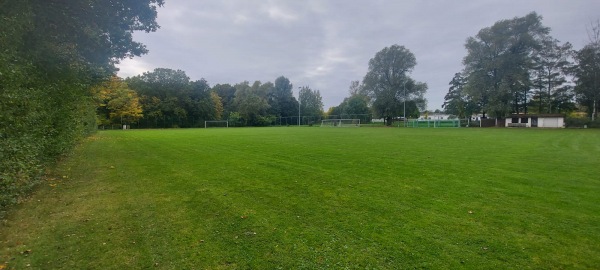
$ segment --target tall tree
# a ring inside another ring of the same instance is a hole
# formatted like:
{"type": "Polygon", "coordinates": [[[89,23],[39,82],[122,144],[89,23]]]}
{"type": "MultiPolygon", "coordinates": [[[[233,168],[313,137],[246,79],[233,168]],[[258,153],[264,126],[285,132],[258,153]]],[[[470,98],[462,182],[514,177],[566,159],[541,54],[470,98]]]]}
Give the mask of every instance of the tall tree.
{"type": "Polygon", "coordinates": [[[128,57],[139,56],[148,52],[146,47],[142,44],[133,40],[132,32],[136,31],[155,32],[159,27],[156,21],[157,7],[164,4],[164,0],[153,0],[131,1],[114,0],[108,4],[103,0],[77,1],[45,1],[41,0],[27,1],[9,0],[3,1],[1,11],[5,9],[9,12],[15,7],[24,5],[16,2],[26,2],[26,11],[31,19],[28,30],[21,32],[23,40],[22,47],[20,51],[39,66],[54,75],[65,75],[65,69],[76,69],[88,76],[111,74],[116,70],[114,66],[121,59],[128,57]]]}
{"type": "Polygon", "coordinates": [[[101,125],[120,124],[130,124],[135,122],[143,116],[139,98],[136,92],[130,89],[126,83],[121,78],[114,76],[108,81],[99,86],[94,87],[92,90],[94,99],[97,103],[97,117],[101,125]]]}
{"type": "Polygon", "coordinates": [[[213,91],[218,94],[221,100],[223,108],[223,116],[228,116],[230,113],[235,111],[234,101],[236,89],[235,87],[230,85],[231,84],[217,84],[212,87],[212,91],[213,91]]]}
{"type": "Polygon", "coordinates": [[[541,40],[541,45],[534,55],[534,66],[532,72],[534,79],[533,84],[536,89],[534,95],[533,102],[536,102],[538,106],[538,112],[545,113],[561,112],[566,107],[570,107],[572,95],[569,95],[570,87],[564,85],[567,82],[566,75],[570,69],[571,63],[568,58],[571,54],[572,45],[568,42],[561,45],[558,40],[548,37],[541,40]]]}
{"type": "MultiPolygon", "coordinates": [[[[235,95],[234,102],[236,110],[239,114],[244,125],[257,126],[262,125],[266,125],[265,120],[266,122],[267,111],[269,107],[265,93],[261,89],[261,85],[260,81],[255,81],[251,87],[247,81],[246,81],[235,85],[236,90],[235,95]]],[[[262,88],[266,90],[266,87],[262,88]]]]}
{"type": "Polygon", "coordinates": [[[330,108],[327,114],[331,120],[332,117],[343,118],[360,118],[362,122],[366,123],[371,120],[371,110],[369,106],[369,97],[364,94],[363,87],[359,81],[352,81],[349,87],[349,97],[346,97],[338,106],[330,108]]]}
{"type": "Polygon", "coordinates": [[[354,81],[351,81],[348,91],[349,95],[352,96],[359,95],[357,96],[362,96],[368,99],[368,94],[363,84],[358,80],[354,81]]]}
{"type": "Polygon", "coordinates": [[[353,95],[344,99],[344,106],[342,110],[343,114],[350,115],[365,115],[370,114],[370,109],[368,105],[367,99],[363,96],[357,95],[353,95]]]}
{"type": "Polygon", "coordinates": [[[323,113],[323,104],[321,95],[319,90],[314,90],[307,86],[302,86],[299,91],[299,96],[301,111],[302,116],[307,116],[313,118],[312,122],[313,121],[322,117],[323,113]]]}
{"type": "Polygon", "coordinates": [[[191,82],[189,78],[184,71],[165,68],[157,68],[154,70],[127,79],[128,85],[142,97],[142,104],[146,117],[140,123],[144,125],[159,124],[155,127],[188,127],[197,126],[204,120],[213,119],[214,109],[209,99],[209,85],[203,80],[191,82]],[[157,119],[151,119],[154,117],[160,117],[157,119]],[[155,106],[158,101],[158,107],[155,106]],[[160,112],[156,112],[157,108],[160,112]]]}
{"type": "Polygon", "coordinates": [[[465,118],[471,116],[473,113],[478,111],[478,107],[476,103],[472,101],[470,97],[466,93],[464,89],[466,82],[466,78],[460,73],[456,73],[450,83],[450,87],[448,92],[444,98],[444,102],[442,106],[445,110],[446,113],[455,115],[461,118],[465,118]]]}
{"type": "Polygon", "coordinates": [[[463,61],[467,80],[465,90],[476,103],[480,104],[484,117],[488,112],[500,118],[512,112],[517,113],[527,111],[527,101],[530,89],[532,84],[530,80],[530,71],[533,65],[533,54],[541,45],[541,39],[547,36],[549,32],[549,28],[542,26],[541,17],[535,13],[531,13],[523,17],[517,17],[513,19],[496,22],[493,26],[481,29],[475,37],[469,37],[465,46],[468,52],[463,61]]]}
{"type": "Polygon", "coordinates": [[[391,121],[393,117],[404,115],[408,101],[413,101],[420,109],[425,109],[426,101],[423,96],[427,89],[427,84],[414,81],[409,75],[416,65],[416,59],[413,53],[403,46],[393,45],[378,52],[369,62],[369,69],[363,80],[364,90],[371,98],[375,114],[385,119],[387,125],[391,125],[391,121]]]}
{"type": "Polygon", "coordinates": [[[584,48],[576,52],[575,56],[576,64],[573,71],[576,84],[575,91],[577,95],[578,102],[586,107],[589,115],[590,115],[593,122],[597,117],[598,111],[598,107],[600,103],[600,21],[595,21],[588,32],[590,41],[584,48]]]}
{"type": "Polygon", "coordinates": [[[211,101],[212,102],[215,109],[215,114],[214,119],[216,120],[220,120],[223,118],[224,112],[223,106],[221,98],[215,91],[211,91],[210,93],[210,97],[211,101]]]}
{"type": "Polygon", "coordinates": [[[327,119],[337,119],[341,118],[342,113],[343,113],[342,109],[345,103],[343,101],[341,104],[337,106],[333,106],[328,109],[326,113],[325,111],[325,115],[327,119]]]}
{"type": "Polygon", "coordinates": [[[141,75],[134,76],[127,79],[128,85],[142,95],[155,96],[161,98],[165,98],[169,96],[189,94],[190,79],[183,70],[175,70],[167,68],[157,68],[152,71],[145,72],[141,75]]]}
{"type": "Polygon", "coordinates": [[[297,115],[297,101],[293,95],[292,91],[293,87],[288,78],[281,76],[275,80],[273,91],[269,94],[268,99],[270,107],[270,113],[276,116],[286,117],[290,116],[297,115]]]}
{"type": "Polygon", "coordinates": [[[184,97],[184,103],[185,108],[188,112],[188,125],[195,127],[204,126],[204,121],[218,119],[217,114],[217,106],[221,106],[222,111],[222,104],[216,102],[212,96],[212,92],[210,87],[205,79],[201,79],[196,81],[190,82],[190,93],[189,97],[184,97]]]}

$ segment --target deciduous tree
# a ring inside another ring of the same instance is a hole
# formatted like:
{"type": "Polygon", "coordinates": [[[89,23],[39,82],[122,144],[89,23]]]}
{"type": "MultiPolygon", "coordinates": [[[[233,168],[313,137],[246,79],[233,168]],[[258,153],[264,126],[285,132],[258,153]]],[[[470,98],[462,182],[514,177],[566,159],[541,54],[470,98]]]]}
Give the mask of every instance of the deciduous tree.
{"type": "Polygon", "coordinates": [[[460,118],[464,118],[469,117],[474,113],[478,111],[478,104],[472,101],[469,95],[467,95],[464,89],[466,82],[466,78],[460,73],[456,73],[450,83],[450,87],[448,92],[444,98],[444,102],[442,106],[446,113],[455,115],[460,118]]]}
{"type": "Polygon", "coordinates": [[[413,101],[420,109],[425,109],[426,100],[424,98],[424,94],[427,89],[427,84],[415,81],[408,76],[413,70],[417,63],[414,54],[403,46],[397,45],[393,45],[380,50],[369,62],[369,69],[363,80],[364,88],[372,100],[372,107],[376,115],[385,118],[387,125],[391,125],[392,118],[403,114],[408,101],[413,101]]]}
{"type": "Polygon", "coordinates": [[[335,107],[331,107],[327,114],[328,114],[329,118],[356,118],[361,119],[362,123],[367,123],[372,119],[371,110],[369,106],[369,97],[364,94],[363,87],[359,81],[352,81],[349,87],[349,97],[346,97],[339,105],[335,107]]]}
{"type": "Polygon", "coordinates": [[[298,105],[297,101],[293,95],[292,91],[293,87],[288,78],[281,76],[275,80],[274,85],[273,91],[269,94],[268,99],[270,107],[270,113],[276,116],[287,117],[297,115],[298,105]]]}
{"type": "Polygon", "coordinates": [[[205,121],[218,119],[217,114],[218,106],[219,106],[222,114],[222,104],[213,98],[212,94],[214,93],[211,89],[207,81],[203,79],[190,82],[190,93],[189,98],[183,96],[185,109],[188,111],[188,117],[187,121],[189,126],[196,127],[203,126],[205,121]]]}
{"type": "Polygon", "coordinates": [[[534,64],[532,72],[533,77],[533,85],[535,89],[532,101],[537,103],[539,113],[559,113],[564,111],[569,108],[572,108],[572,101],[573,95],[570,93],[571,87],[564,85],[567,81],[566,76],[570,69],[571,63],[569,60],[571,54],[572,46],[569,42],[561,45],[559,41],[548,36],[541,40],[541,45],[534,55],[534,64]]]}
{"type": "Polygon", "coordinates": [[[489,27],[480,30],[476,36],[468,38],[465,46],[468,52],[463,61],[465,67],[466,83],[464,87],[468,95],[477,103],[481,105],[482,112],[485,116],[488,112],[498,117],[502,117],[512,112],[517,113],[527,111],[527,103],[529,92],[531,88],[530,73],[533,66],[533,55],[536,49],[540,48],[542,39],[548,36],[549,28],[542,25],[540,16],[535,13],[531,13],[523,17],[519,17],[509,20],[502,20],[489,27]]]}
{"type": "Polygon", "coordinates": [[[302,116],[307,116],[313,118],[313,120],[320,119],[323,114],[323,104],[321,95],[319,90],[314,90],[307,86],[302,86],[299,91],[299,96],[301,111],[302,116]]]}
{"type": "Polygon", "coordinates": [[[205,80],[191,81],[184,71],[165,68],[157,68],[152,71],[146,72],[141,75],[135,76],[127,79],[128,85],[142,97],[142,105],[144,109],[144,113],[147,117],[140,121],[143,126],[148,126],[151,122],[159,125],[154,127],[190,127],[203,125],[204,121],[210,119],[214,118],[214,108],[210,99],[210,88],[208,84],[205,80]],[[158,100],[159,106],[155,106],[158,100]],[[154,120],[153,117],[160,117],[154,120]]]}
{"type": "Polygon", "coordinates": [[[597,21],[592,24],[588,34],[589,34],[590,42],[575,54],[576,65],[573,71],[576,84],[575,91],[577,95],[578,102],[586,107],[589,115],[591,116],[593,121],[597,118],[599,103],[600,105],[600,21],[597,21]]]}
{"type": "Polygon", "coordinates": [[[222,104],[223,108],[223,115],[227,117],[230,113],[235,111],[234,104],[235,93],[236,91],[235,87],[234,87],[229,84],[217,84],[212,87],[212,91],[213,91],[218,94],[221,99],[222,104]]]}
{"type": "Polygon", "coordinates": [[[260,81],[256,81],[250,87],[249,82],[245,81],[234,86],[236,90],[235,95],[234,102],[236,110],[241,118],[242,124],[247,125],[265,125],[265,118],[267,115],[267,111],[269,107],[265,94],[260,92],[261,85],[260,81]]]}
{"type": "Polygon", "coordinates": [[[139,98],[136,92],[130,89],[125,82],[115,75],[110,80],[92,89],[93,95],[97,105],[97,115],[100,125],[121,124],[130,124],[137,121],[143,116],[139,98]]]}
{"type": "Polygon", "coordinates": [[[215,120],[221,120],[223,117],[224,110],[223,109],[223,105],[221,99],[221,98],[215,91],[211,91],[210,93],[210,97],[211,101],[212,102],[215,109],[215,120]]]}

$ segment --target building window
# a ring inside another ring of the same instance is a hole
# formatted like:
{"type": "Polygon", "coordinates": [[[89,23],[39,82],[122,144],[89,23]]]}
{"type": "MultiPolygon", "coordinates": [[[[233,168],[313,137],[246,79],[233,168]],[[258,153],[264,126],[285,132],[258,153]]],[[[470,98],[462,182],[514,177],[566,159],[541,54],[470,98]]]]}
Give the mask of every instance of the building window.
{"type": "Polygon", "coordinates": [[[521,118],[521,123],[528,123],[528,118],[521,118]]]}
{"type": "Polygon", "coordinates": [[[518,123],[519,122],[518,118],[512,118],[511,123],[518,123]]]}

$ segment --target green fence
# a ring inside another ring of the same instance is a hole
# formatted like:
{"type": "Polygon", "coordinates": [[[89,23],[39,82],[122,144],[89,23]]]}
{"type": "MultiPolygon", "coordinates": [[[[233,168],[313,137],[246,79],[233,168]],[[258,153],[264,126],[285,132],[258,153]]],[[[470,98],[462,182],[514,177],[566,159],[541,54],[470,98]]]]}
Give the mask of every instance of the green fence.
{"type": "Polygon", "coordinates": [[[460,120],[458,119],[445,120],[423,119],[409,119],[406,123],[407,128],[408,127],[419,128],[427,127],[431,128],[452,127],[460,127],[460,120]]]}

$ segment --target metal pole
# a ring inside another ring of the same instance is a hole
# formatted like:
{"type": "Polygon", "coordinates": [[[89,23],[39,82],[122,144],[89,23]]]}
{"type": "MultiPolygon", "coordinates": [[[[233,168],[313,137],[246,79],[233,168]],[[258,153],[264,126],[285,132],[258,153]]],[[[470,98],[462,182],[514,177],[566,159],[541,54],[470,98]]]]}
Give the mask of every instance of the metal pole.
{"type": "Polygon", "coordinates": [[[405,108],[406,104],[406,79],[404,82],[404,100],[403,98],[404,106],[403,104],[404,113],[403,117],[404,127],[406,127],[406,106],[405,108]]]}
{"type": "Polygon", "coordinates": [[[299,105],[298,110],[299,108],[298,123],[299,128],[300,126],[301,119],[300,116],[301,118],[300,114],[301,116],[300,107],[301,102],[300,97],[300,93],[301,89],[299,86],[299,96],[298,101],[299,105]]]}

